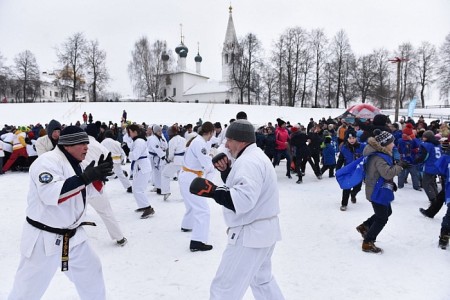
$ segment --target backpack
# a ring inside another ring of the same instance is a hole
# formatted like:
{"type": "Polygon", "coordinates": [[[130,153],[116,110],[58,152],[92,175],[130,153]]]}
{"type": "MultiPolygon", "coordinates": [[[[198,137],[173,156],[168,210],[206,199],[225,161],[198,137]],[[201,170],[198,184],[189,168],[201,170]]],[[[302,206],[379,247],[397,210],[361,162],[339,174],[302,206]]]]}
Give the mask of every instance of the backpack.
{"type": "Polygon", "coordinates": [[[363,156],[355,160],[336,171],[336,179],[341,189],[349,189],[357,185],[363,181],[365,177],[365,165],[370,154],[369,156],[363,156]]]}

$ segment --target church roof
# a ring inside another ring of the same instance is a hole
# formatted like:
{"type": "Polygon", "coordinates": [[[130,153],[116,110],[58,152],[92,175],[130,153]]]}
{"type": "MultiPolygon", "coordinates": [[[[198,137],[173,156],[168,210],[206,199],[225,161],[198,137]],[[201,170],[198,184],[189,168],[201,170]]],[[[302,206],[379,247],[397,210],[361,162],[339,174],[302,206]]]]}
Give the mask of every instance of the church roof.
{"type": "Polygon", "coordinates": [[[224,45],[230,44],[231,43],[235,43],[237,40],[234,24],[232,16],[232,8],[230,5],[229,10],[229,16],[227,28],[225,36],[224,45]]]}

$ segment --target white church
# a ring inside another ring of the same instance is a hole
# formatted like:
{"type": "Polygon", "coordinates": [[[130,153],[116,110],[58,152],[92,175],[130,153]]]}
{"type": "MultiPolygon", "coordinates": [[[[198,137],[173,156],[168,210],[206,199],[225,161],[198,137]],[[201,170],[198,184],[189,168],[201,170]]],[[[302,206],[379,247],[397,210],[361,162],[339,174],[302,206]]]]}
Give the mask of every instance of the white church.
{"type": "MultiPolygon", "coordinates": [[[[209,80],[209,78],[201,73],[201,66],[202,58],[199,53],[195,56],[196,68],[195,72],[186,69],[186,61],[189,49],[184,44],[182,39],[180,44],[174,49],[178,57],[177,66],[175,72],[167,72],[162,74],[162,79],[161,98],[165,101],[169,101],[185,103],[237,103],[237,97],[232,88],[229,80],[231,64],[233,55],[232,50],[237,43],[237,39],[232,16],[232,8],[230,5],[228,22],[222,53],[222,81],[217,81],[209,80]]],[[[163,55],[162,59],[166,64],[169,57],[169,55],[163,55]]]]}

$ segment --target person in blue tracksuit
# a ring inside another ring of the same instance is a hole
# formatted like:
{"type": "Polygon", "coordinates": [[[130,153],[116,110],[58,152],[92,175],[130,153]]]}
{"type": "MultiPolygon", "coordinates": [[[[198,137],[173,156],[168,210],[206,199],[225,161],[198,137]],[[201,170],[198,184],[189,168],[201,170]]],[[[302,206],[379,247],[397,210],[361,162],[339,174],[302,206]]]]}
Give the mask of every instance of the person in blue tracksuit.
{"type": "MultiPolygon", "coordinates": [[[[347,165],[364,155],[363,154],[363,151],[366,144],[364,143],[359,143],[356,138],[356,133],[354,129],[350,127],[346,132],[345,137],[345,141],[341,148],[336,167],[336,170],[339,170],[343,165],[347,165]]],[[[344,189],[342,193],[342,197],[340,210],[344,212],[347,208],[349,198],[351,195],[351,202],[356,204],[356,196],[360,191],[362,186],[362,182],[350,189],[344,189]]]]}

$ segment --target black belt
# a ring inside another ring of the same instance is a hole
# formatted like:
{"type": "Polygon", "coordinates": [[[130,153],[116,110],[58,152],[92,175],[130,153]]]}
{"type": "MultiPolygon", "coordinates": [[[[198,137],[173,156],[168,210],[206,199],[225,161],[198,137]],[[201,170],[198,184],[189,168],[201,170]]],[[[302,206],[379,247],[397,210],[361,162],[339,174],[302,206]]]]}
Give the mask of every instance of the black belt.
{"type": "MultiPolygon", "coordinates": [[[[39,222],[26,217],[27,222],[34,227],[39,229],[45,231],[57,234],[63,236],[62,254],[61,261],[62,265],[61,266],[61,271],[68,271],[69,251],[69,239],[75,235],[77,228],[84,225],[96,226],[95,222],[84,222],[80,223],[78,227],[70,229],[54,228],[39,222]]],[[[60,239],[57,240],[57,245],[59,245],[60,239]]]]}

